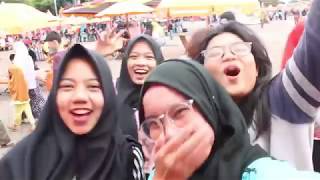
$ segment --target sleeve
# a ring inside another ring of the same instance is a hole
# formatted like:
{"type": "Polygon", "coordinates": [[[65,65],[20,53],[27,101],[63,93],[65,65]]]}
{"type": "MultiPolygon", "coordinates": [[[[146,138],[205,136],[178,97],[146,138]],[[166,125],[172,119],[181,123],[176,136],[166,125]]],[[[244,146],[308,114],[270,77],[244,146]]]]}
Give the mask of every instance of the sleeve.
{"type": "Polygon", "coordinates": [[[142,154],[141,150],[137,147],[133,146],[133,156],[134,154],[133,162],[134,164],[132,172],[133,174],[134,180],[145,180],[145,175],[143,171],[144,163],[143,155],[142,154]]]}
{"type": "Polygon", "coordinates": [[[305,22],[305,30],[303,36],[294,52],[294,54],[291,58],[283,71],[271,82],[269,90],[269,101],[272,114],[292,123],[297,124],[312,123],[316,115],[317,109],[320,105],[320,60],[319,62],[320,53],[319,49],[320,45],[320,20],[319,22],[320,14],[320,0],[314,0],[311,10],[307,19],[305,22]]]}

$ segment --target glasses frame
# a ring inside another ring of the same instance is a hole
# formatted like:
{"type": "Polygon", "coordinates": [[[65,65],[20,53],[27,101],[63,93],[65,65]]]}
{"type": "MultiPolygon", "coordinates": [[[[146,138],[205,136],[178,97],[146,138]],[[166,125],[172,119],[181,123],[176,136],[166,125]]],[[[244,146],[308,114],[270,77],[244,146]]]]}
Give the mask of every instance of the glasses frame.
{"type": "Polygon", "coordinates": [[[244,56],[252,52],[252,44],[254,43],[250,42],[235,42],[237,43],[233,43],[227,46],[219,46],[213,47],[209,49],[204,49],[206,50],[201,51],[201,54],[204,58],[206,62],[206,59],[209,59],[208,55],[208,51],[210,51],[210,49],[216,48],[220,48],[224,51],[223,52],[220,57],[213,57],[216,59],[220,59],[224,56],[226,52],[226,48],[228,48],[233,55],[240,56],[244,56]],[[243,44],[247,46],[249,50],[247,54],[243,55],[239,55],[232,50],[232,46],[236,45],[237,44],[243,44]]]}
{"type": "Polygon", "coordinates": [[[191,109],[193,105],[194,101],[193,99],[189,99],[184,102],[178,103],[173,105],[166,110],[165,113],[163,113],[157,117],[155,118],[146,119],[144,122],[143,121],[139,128],[139,131],[143,131],[141,132],[149,139],[153,141],[155,141],[155,139],[152,139],[144,130],[143,126],[151,121],[153,121],[157,123],[162,129],[162,133],[166,134],[166,129],[165,120],[171,124],[169,125],[173,125],[176,126],[173,119],[169,118],[168,119],[169,115],[168,115],[173,106],[179,104],[184,104],[188,106],[191,109]]]}

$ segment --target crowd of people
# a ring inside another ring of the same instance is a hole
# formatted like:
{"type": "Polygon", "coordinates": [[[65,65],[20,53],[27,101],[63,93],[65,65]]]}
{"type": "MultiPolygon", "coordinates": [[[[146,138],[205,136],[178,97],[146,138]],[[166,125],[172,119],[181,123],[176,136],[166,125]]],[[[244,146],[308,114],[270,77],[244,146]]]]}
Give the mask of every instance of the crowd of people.
{"type": "MultiPolygon", "coordinates": [[[[21,125],[23,112],[31,125],[32,133],[16,145],[0,160],[0,179],[21,180],[66,179],[97,180],[101,179],[168,180],[180,180],[193,179],[197,180],[214,179],[223,180],[276,179],[289,180],[293,179],[316,180],[320,179],[320,152],[319,145],[320,133],[317,127],[317,115],[320,104],[319,56],[320,38],[320,0],[315,0],[299,34],[295,30],[289,36],[282,65],[283,70],[273,78],[271,60],[265,47],[254,32],[228,15],[218,25],[195,32],[186,46],[187,57],[165,60],[158,41],[146,30],[144,34],[133,37],[127,42],[123,35],[127,32],[114,28],[98,34],[95,50],[88,50],[79,43],[63,49],[61,34],[54,31],[47,33],[44,40],[48,47],[48,56],[53,67],[47,72],[46,83],[49,94],[46,100],[40,92],[36,79],[34,62],[25,42],[18,41],[12,45],[15,53],[10,57],[12,64],[9,68],[9,92],[16,109],[14,125],[10,128],[15,130],[21,125]],[[107,61],[114,58],[113,53],[123,47],[126,42],[119,78],[114,82],[107,61]],[[298,36],[297,40],[293,44],[291,36],[298,36]]],[[[10,144],[10,140],[0,122],[0,144],[6,146],[10,144]]],[[[183,30],[178,21],[172,21],[169,25],[174,23],[183,30]]]]}

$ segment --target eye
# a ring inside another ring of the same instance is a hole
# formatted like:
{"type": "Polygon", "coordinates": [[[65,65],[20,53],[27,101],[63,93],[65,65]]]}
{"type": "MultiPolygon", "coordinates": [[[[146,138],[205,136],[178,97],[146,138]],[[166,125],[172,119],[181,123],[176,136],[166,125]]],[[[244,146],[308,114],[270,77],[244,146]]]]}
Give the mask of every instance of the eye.
{"type": "Polygon", "coordinates": [[[69,91],[73,89],[75,87],[71,84],[61,84],[59,87],[59,89],[65,91],[69,91]]]}
{"type": "Polygon", "coordinates": [[[155,59],[154,56],[150,55],[148,55],[144,57],[148,60],[154,60],[155,59]]]}
{"type": "Polygon", "coordinates": [[[129,58],[134,60],[138,58],[138,55],[130,55],[129,58]]]}
{"type": "Polygon", "coordinates": [[[177,120],[183,117],[184,117],[184,115],[188,112],[189,108],[184,106],[180,106],[182,107],[178,107],[171,111],[173,112],[170,113],[170,117],[175,120],[177,120]]]}
{"type": "Polygon", "coordinates": [[[88,85],[88,89],[91,91],[95,91],[93,92],[100,91],[101,90],[101,86],[99,85],[88,85]]]}

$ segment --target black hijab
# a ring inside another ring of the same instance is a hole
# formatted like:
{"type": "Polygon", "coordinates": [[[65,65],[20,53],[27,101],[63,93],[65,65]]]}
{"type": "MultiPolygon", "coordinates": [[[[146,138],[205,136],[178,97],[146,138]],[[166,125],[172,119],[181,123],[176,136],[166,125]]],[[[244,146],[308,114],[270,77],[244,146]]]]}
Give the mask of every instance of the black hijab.
{"type": "MultiPolygon", "coordinates": [[[[152,84],[161,84],[174,89],[185,96],[194,100],[195,104],[208,122],[214,130],[215,134],[215,141],[211,153],[206,161],[193,175],[190,179],[199,180],[210,180],[214,179],[219,180],[230,180],[241,179],[242,174],[247,166],[256,159],[266,156],[266,153],[258,146],[251,146],[245,121],[240,110],[227,93],[211,76],[201,65],[195,62],[184,60],[170,60],[163,63],[156,68],[146,81],[141,93],[141,103],[144,94],[152,84]]],[[[144,118],[143,104],[141,104],[139,115],[142,122],[144,118]]]]}
{"type": "Polygon", "coordinates": [[[140,92],[142,85],[138,85],[133,82],[130,77],[127,66],[127,62],[130,54],[135,44],[142,41],[147,43],[152,50],[154,54],[155,59],[157,63],[157,65],[161,63],[164,59],[162,54],[161,49],[157,42],[149,35],[140,35],[128,42],[128,46],[123,58],[121,67],[120,76],[117,82],[117,86],[119,102],[120,108],[119,108],[121,116],[120,121],[120,126],[122,130],[126,134],[128,134],[137,139],[138,136],[137,131],[137,127],[133,109],[138,109],[138,105],[140,92]]]}
{"type": "Polygon", "coordinates": [[[0,179],[7,180],[70,180],[75,176],[81,180],[103,180],[107,179],[116,180],[121,179],[126,180],[133,175],[127,160],[132,152],[131,145],[124,136],[120,135],[120,131],[117,125],[117,114],[116,106],[115,91],[113,87],[111,74],[109,69],[103,58],[95,53],[87,50],[82,46],[77,44],[70,49],[61,64],[57,75],[54,80],[53,87],[39,121],[39,125],[34,132],[23,140],[6,155],[0,162],[0,179]],[[85,135],[76,135],[71,132],[63,122],[57,109],[56,98],[59,84],[67,65],[72,58],[81,58],[87,60],[95,70],[101,84],[105,104],[101,115],[97,124],[92,131],[85,135]]]}

